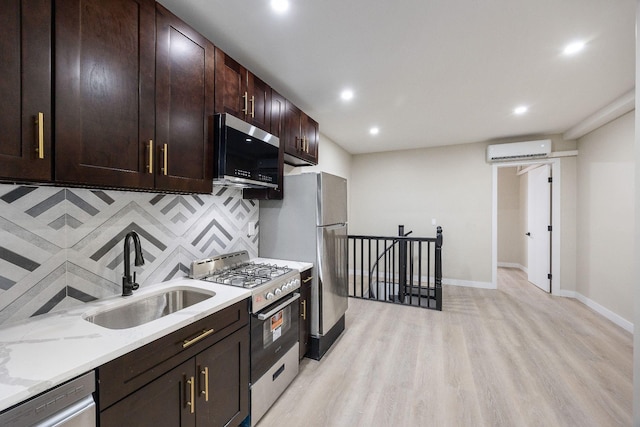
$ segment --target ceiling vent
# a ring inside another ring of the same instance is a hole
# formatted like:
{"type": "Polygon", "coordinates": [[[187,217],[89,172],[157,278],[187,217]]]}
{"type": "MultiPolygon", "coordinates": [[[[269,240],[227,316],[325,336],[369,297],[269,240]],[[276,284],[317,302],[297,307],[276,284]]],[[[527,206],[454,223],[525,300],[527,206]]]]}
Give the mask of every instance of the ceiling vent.
{"type": "Polygon", "coordinates": [[[551,140],[538,140],[532,141],[521,142],[490,145],[487,148],[487,161],[490,162],[506,161],[535,159],[548,157],[551,152],[551,140]]]}

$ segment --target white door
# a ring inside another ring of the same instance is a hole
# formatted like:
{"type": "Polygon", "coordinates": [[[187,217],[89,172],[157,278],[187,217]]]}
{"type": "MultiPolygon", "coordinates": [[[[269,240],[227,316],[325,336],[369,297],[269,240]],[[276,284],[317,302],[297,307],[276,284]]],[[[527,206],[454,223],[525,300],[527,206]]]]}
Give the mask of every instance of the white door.
{"type": "Polygon", "coordinates": [[[549,182],[550,172],[550,166],[545,164],[528,172],[528,204],[527,213],[528,233],[528,280],[546,292],[550,292],[550,280],[547,276],[550,272],[550,233],[547,227],[551,225],[551,186],[549,182]]]}

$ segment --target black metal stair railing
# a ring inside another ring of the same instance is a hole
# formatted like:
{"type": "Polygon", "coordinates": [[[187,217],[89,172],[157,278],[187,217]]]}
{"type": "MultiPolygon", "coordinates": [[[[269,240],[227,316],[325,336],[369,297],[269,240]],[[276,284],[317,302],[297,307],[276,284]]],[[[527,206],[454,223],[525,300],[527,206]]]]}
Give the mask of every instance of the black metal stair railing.
{"type": "Polygon", "coordinates": [[[442,310],[442,227],[437,227],[436,237],[408,237],[412,232],[404,233],[404,226],[400,224],[397,237],[353,235],[348,236],[349,242],[349,297],[382,301],[442,310]]]}

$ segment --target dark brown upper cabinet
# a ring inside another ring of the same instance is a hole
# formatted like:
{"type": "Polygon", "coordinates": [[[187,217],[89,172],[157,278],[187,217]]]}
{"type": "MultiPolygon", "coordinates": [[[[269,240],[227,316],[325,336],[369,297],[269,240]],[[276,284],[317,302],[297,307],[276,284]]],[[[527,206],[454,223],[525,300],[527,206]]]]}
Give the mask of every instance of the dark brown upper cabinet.
{"type": "Polygon", "coordinates": [[[271,133],[280,138],[280,147],[278,161],[278,178],[279,186],[276,190],[271,188],[259,189],[250,188],[243,190],[243,198],[248,199],[282,199],[284,194],[283,189],[284,161],[284,142],[283,140],[285,125],[286,101],[284,97],[274,90],[272,90],[271,103],[271,118],[270,125],[271,133]]]}
{"type": "Polygon", "coordinates": [[[153,189],[154,185],[153,165],[155,125],[155,3],[151,0],[119,0],[106,2],[101,0],[57,0],[55,4],[55,181],[65,183],[153,189]]]}
{"type": "Polygon", "coordinates": [[[212,192],[213,166],[213,145],[209,119],[214,113],[215,48],[211,43],[158,3],[157,7],[156,94],[156,151],[160,157],[155,185],[157,189],[208,193],[212,192]]]}
{"type": "Polygon", "coordinates": [[[215,111],[219,113],[228,113],[266,131],[271,133],[271,106],[272,90],[268,85],[218,48],[216,48],[216,59],[215,78],[216,82],[215,111]]]}
{"type": "Polygon", "coordinates": [[[50,181],[52,176],[51,109],[51,0],[3,0],[0,10],[0,18],[3,34],[0,40],[0,138],[0,178],[21,180],[50,181]]]}
{"type": "Polygon", "coordinates": [[[56,62],[55,85],[55,181],[63,183],[116,187],[206,193],[211,192],[213,146],[208,134],[208,116],[213,113],[214,77],[214,46],[161,6],[150,0],[119,0],[106,2],[98,0],[58,0],[55,7],[55,48],[56,62]]]}
{"type": "Polygon", "coordinates": [[[285,151],[284,160],[287,163],[296,166],[316,165],[318,162],[318,153],[319,127],[317,122],[312,119],[287,99],[286,104],[284,141],[281,141],[285,151]]]}

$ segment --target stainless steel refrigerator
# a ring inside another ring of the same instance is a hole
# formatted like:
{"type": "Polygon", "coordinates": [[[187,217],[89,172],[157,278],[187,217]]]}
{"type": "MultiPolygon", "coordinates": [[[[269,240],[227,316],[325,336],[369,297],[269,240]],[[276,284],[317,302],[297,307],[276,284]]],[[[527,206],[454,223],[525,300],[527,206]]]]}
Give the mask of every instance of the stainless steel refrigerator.
{"type": "Polygon", "coordinates": [[[284,176],[284,200],[259,201],[259,253],[261,257],[310,262],[314,265],[311,293],[311,358],[320,359],[342,332],[345,326],[344,316],[348,306],[347,241],[347,181],[343,178],[323,172],[284,176]]]}

